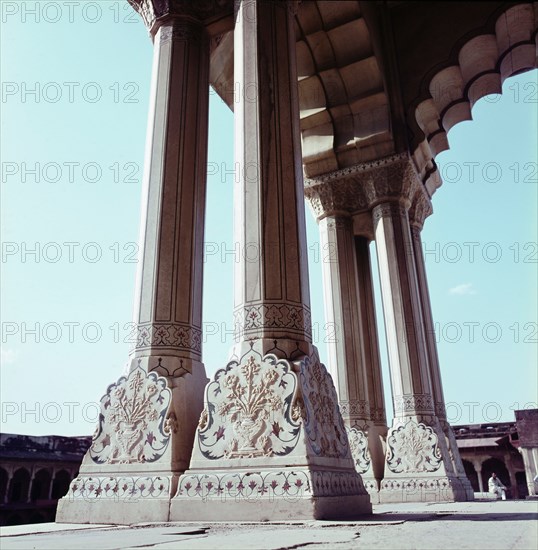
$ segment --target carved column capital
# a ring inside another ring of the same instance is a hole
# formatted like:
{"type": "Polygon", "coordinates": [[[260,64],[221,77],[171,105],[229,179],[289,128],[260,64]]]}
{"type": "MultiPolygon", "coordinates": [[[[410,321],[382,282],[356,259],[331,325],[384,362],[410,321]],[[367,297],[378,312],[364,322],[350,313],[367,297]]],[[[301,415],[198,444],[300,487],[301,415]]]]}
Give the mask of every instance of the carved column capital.
{"type": "Polygon", "coordinates": [[[374,226],[381,218],[388,218],[394,216],[401,216],[405,217],[407,213],[407,208],[403,204],[393,201],[376,204],[373,208],[372,213],[374,222],[374,226]]]}
{"type": "Polygon", "coordinates": [[[206,39],[206,33],[204,25],[200,22],[192,19],[180,18],[174,18],[161,25],[158,37],[160,42],[163,43],[174,40],[174,41],[195,42],[199,42],[206,39]]]}
{"type": "Polygon", "coordinates": [[[377,204],[389,202],[401,202],[407,209],[411,206],[413,197],[419,193],[423,193],[421,184],[412,161],[407,153],[403,153],[357,165],[305,180],[305,194],[318,220],[331,215],[356,214],[372,210],[377,204]]]}
{"type": "Polygon", "coordinates": [[[206,0],[202,1],[184,0],[127,0],[132,7],[141,17],[145,25],[153,38],[160,26],[171,19],[189,20],[203,24],[211,22],[211,20],[228,15],[233,15],[233,0],[206,0]]]}
{"type": "Polygon", "coordinates": [[[433,209],[430,198],[428,196],[425,189],[423,188],[418,190],[413,197],[409,211],[409,219],[413,236],[415,236],[415,231],[421,232],[425,219],[433,213],[433,209]]]}

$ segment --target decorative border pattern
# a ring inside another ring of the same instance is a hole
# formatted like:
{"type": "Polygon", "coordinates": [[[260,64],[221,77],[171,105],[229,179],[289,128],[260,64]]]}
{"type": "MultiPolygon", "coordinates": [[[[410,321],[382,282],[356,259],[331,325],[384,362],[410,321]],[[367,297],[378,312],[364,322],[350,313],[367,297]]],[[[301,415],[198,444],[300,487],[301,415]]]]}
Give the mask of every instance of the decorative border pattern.
{"type": "Polygon", "coordinates": [[[65,498],[72,499],[82,499],[90,501],[105,499],[131,501],[147,498],[169,498],[171,485],[169,477],[132,477],[128,476],[108,477],[79,476],[71,482],[69,490],[65,498]]]}
{"type": "Polygon", "coordinates": [[[274,302],[265,302],[262,304],[245,304],[235,309],[234,314],[234,324],[238,335],[259,335],[262,330],[277,330],[290,331],[306,335],[310,340],[312,335],[311,322],[311,314],[309,309],[303,305],[293,305],[288,303],[274,302]]]}
{"type": "Polygon", "coordinates": [[[370,415],[370,409],[368,401],[352,400],[347,401],[341,401],[339,402],[341,414],[343,415],[353,416],[351,415],[358,416],[364,420],[368,420],[370,415]]]}
{"type": "Polygon", "coordinates": [[[394,396],[393,400],[395,415],[402,413],[415,412],[433,415],[434,413],[434,406],[432,396],[429,394],[405,394],[394,396]]]}
{"type": "Polygon", "coordinates": [[[445,477],[431,479],[425,478],[408,478],[400,480],[394,479],[386,479],[382,480],[380,490],[390,492],[397,492],[402,493],[402,501],[406,502],[405,492],[409,500],[413,500],[413,495],[429,493],[434,494],[440,500],[448,500],[453,497],[452,492],[455,491],[453,480],[445,477]]]}
{"type": "Polygon", "coordinates": [[[180,479],[177,493],[178,497],[209,499],[218,499],[222,501],[231,500],[241,500],[254,501],[264,499],[284,498],[288,500],[296,500],[312,494],[312,488],[307,473],[301,470],[293,471],[266,472],[259,471],[217,474],[185,474],[180,479]]]}
{"type": "Polygon", "coordinates": [[[150,323],[140,323],[137,328],[137,335],[135,351],[140,351],[155,348],[185,350],[192,352],[200,356],[201,352],[202,332],[200,328],[182,323],[150,323]]]}
{"type": "Polygon", "coordinates": [[[235,501],[240,500],[252,501],[282,499],[292,501],[313,496],[320,497],[357,496],[366,494],[366,490],[359,475],[355,472],[327,471],[318,471],[308,472],[300,469],[296,470],[289,470],[283,471],[265,471],[233,472],[221,474],[185,474],[180,478],[176,497],[189,499],[194,498],[204,500],[217,499],[223,502],[231,500],[235,501]]]}

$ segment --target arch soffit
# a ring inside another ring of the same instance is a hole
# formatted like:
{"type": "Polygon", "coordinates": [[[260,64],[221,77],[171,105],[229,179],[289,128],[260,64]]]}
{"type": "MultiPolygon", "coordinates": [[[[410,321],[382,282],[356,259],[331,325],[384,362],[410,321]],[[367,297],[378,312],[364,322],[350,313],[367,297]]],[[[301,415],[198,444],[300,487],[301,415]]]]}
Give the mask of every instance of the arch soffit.
{"type": "Polygon", "coordinates": [[[511,76],[538,67],[537,51],[538,3],[530,4],[516,4],[504,12],[495,20],[494,33],[480,34],[466,41],[459,49],[457,56],[457,62],[429,75],[426,84],[430,97],[419,102],[414,111],[415,119],[425,138],[417,145],[413,153],[413,159],[417,170],[430,196],[441,186],[442,181],[435,162],[435,157],[441,152],[449,149],[447,132],[461,121],[472,120],[472,109],[478,100],[487,95],[502,93],[502,83],[511,76]]]}

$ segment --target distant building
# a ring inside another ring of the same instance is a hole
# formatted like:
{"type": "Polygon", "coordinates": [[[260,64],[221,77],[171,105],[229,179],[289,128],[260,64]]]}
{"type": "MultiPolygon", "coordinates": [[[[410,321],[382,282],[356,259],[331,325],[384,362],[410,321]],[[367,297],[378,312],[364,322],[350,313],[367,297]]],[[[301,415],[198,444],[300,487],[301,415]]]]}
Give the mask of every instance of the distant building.
{"type": "Polygon", "coordinates": [[[467,476],[476,493],[488,492],[488,479],[494,471],[505,486],[509,489],[508,494],[509,498],[525,498],[530,495],[536,495],[536,488],[534,480],[538,470],[538,409],[515,411],[516,422],[507,422],[465,425],[453,425],[458,447],[467,476]]]}
{"type": "Polygon", "coordinates": [[[56,512],[57,501],[67,493],[71,480],[76,477],[82,459],[91,442],[91,437],[31,436],[12,434],[0,434],[0,525],[13,525],[54,521],[56,512]]]}
{"type": "MultiPolygon", "coordinates": [[[[55,521],[57,501],[67,493],[70,483],[77,475],[81,461],[91,442],[91,437],[44,436],[40,437],[11,434],[0,434],[0,525],[14,525],[55,521]]],[[[533,480],[538,471],[538,409],[515,411],[516,422],[507,422],[453,426],[459,451],[469,480],[475,493],[488,492],[487,480],[494,471],[508,489],[508,498],[522,498],[537,494],[533,480]]]]}

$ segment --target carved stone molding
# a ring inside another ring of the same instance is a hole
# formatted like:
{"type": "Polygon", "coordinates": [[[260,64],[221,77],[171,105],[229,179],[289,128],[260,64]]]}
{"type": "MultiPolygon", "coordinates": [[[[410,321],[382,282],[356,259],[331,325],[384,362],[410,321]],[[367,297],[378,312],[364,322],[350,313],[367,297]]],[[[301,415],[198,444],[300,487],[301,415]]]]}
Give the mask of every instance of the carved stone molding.
{"type": "Polygon", "coordinates": [[[415,413],[433,415],[434,411],[433,397],[429,394],[405,394],[403,395],[397,395],[393,397],[395,415],[401,415],[407,413],[415,413]]]}
{"type": "Polygon", "coordinates": [[[358,165],[313,178],[305,180],[305,194],[318,220],[327,216],[333,215],[356,214],[369,211],[377,204],[389,201],[399,201],[409,207],[413,198],[421,189],[422,185],[415,170],[413,163],[407,154],[398,154],[371,162],[358,165]]]}
{"type": "Polygon", "coordinates": [[[373,209],[373,219],[374,225],[382,218],[387,218],[391,217],[400,216],[405,217],[407,214],[407,210],[403,204],[396,202],[386,202],[381,204],[377,204],[373,209]]]}
{"type": "Polygon", "coordinates": [[[349,229],[353,227],[353,219],[349,216],[333,216],[325,219],[326,227],[329,229],[349,229]]]}
{"type": "Polygon", "coordinates": [[[197,498],[206,499],[217,498],[222,501],[228,500],[232,502],[268,500],[283,498],[287,501],[304,498],[315,495],[316,497],[325,496],[333,497],[362,494],[365,490],[360,477],[348,472],[327,470],[310,472],[302,469],[280,471],[276,470],[235,472],[219,474],[186,474],[180,478],[177,496],[185,498],[197,498]]]}
{"type": "Polygon", "coordinates": [[[147,350],[161,349],[192,352],[196,355],[200,357],[201,351],[202,332],[200,328],[182,323],[140,323],[137,328],[137,333],[136,344],[134,349],[136,352],[147,350]]]}
{"type": "Polygon", "coordinates": [[[200,42],[205,39],[205,28],[200,23],[187,19],[174,19],[170,24],[162,25],[159,36],[161,43],[167,42],[172,40],[183,41],[191,43],[200,42]]]}
{"type": "Polygon", "coordinates": [[[157,461],[166,451],[171,433],[174,429],[174,419],[167,417],[172,394],[165,378],[160,377],[155,373],[147,373],[142,367],[137,367],[126,377],[122,377],[115,383],[110,385],[101,400],[101,411],[97,429],[88,452],[94,463],[101,464],[118,464],[149,463],[157,461]]]}
{"type": "Polygon", "coordinates": [[[292,332],[298,335],[306,335],[310,342],[312,333],[311,324],[311,314],[309,309],[303,305],[294,305],[287,303],[265,301],[260,304],[247,304],[235,309],[234,314],[234,324],[237,337],[258,337],[264,331],[273,331],[292,332]]]}
{"type": "Polygon", "coordinates": [[[339,402],[341,413],[343,417],[354,417],[352,416],[360,417],[360,419],[367,420],[370,418],[370,407],[368,401],[351,400],[349,401],[341,401],[339,402]]]}
{"type": "Polygon", "coordinates": [[[66,498],[71,499],[82,499],[90,502],[104,499],[108,499],[114,502],[120,501],[126,505],[130,502],[136,502],[140,499],[150,498],[169,497],[171,488],[171,480],[167,477],[139,476],[115,476],[111,477],[95,476],[79,476],[71,482],[66,498]]]}
{"type": "Polygon", "coordinates": [[[413,474],[435,472],[441,467],[442,457],[438,444],[438,438],[432,428],[409,419],[405,424],[390,430],[387,439],[387,466],[394,473],[409,473],[413,474]]]}

